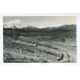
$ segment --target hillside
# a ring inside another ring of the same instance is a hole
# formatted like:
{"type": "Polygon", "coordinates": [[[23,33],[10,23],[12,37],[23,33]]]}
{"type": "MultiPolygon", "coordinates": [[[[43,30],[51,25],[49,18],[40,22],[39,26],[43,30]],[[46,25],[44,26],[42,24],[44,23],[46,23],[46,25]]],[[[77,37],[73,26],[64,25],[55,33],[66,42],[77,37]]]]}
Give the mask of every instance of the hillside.
{"type": "Polygon", "coordinates": [[[4,42],[4,62],[29,62],[27,63],[32,62],[76,62],[76,25],[72,25],[74,24],[70,25],[64,25],[57,27],[52,27],[42,28],[38,28],[31,26],[29,26],[25,28],[17,28],[15,25],[15,28],[3,28],[4,42]]]}

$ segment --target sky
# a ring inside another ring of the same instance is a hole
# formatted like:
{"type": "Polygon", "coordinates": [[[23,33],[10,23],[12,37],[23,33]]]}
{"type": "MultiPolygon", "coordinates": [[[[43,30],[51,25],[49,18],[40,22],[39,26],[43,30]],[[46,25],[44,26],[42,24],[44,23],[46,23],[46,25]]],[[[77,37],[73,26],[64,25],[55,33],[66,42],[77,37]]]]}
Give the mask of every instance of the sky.
{"type": "Polygon", "coordinates": [[[3,19],[4,24],[5,24],[9,25],[4,27],[10,27],[14,24],[19,28],[30,26],[39,27],[37,28],[51,27],[57,27],[61,25],[70,24],[76,24],[76,20],[75,16],[4,16],[3,19]]]}

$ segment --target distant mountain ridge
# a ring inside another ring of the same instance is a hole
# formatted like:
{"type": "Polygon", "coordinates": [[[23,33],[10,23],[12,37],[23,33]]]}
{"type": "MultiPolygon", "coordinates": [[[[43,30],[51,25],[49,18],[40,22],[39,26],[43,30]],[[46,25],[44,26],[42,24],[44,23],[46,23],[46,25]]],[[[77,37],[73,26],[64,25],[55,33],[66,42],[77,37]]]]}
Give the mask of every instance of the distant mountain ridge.
{"type": "Polygon", "coordinates": [[[73,24],[70,24],[72,25],[62,25],[57,27],[53,26],[43,28],[39,28],[34,26],[29,26],[21,28],[19,28],[15,25],[12,26],[14,27],[7,27],[9,28],[4,27],[6,25],[3,25],[4,30],[5,29],[24,29],[28,30],[26,29],[37,30],[42,30],[40,29],[45,30],[54,30],[58,29],[65,30],[66,29],[67,30],[71,29],[77,25],[73,24]]]}
{"type": "Polygon", "coordinates": [[[51,36],[52,39],[59,39],[66,38],[75,39],[76,35],[76,25],[74,24],[70,24],[72,25],[63,25],[59,27],[53,27],[39,28],[31,26],[29,26],[25,28],[16,28],[16,26],[13,28],[3,28],[4,32],[4,35],[8,35],[12,36],[13,35],[18,36],[22,35],[23,36],[51,36]]]}

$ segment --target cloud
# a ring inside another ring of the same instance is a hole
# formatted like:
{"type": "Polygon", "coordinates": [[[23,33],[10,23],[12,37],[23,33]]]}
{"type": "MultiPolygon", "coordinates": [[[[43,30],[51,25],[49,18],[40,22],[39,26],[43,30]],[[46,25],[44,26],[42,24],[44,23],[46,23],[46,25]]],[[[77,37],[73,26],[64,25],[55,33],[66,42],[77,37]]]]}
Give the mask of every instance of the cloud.
{"type": "Polygon", "coordinates": [[[13,20],[6,23],[8,24],[20,24],[21,20],[17,19],[15,20],[13,20]]]}
{"type": "Polygon", "coordinates": [[[6,24],[8,25],[6,26],[4,27],[13,27],[13,25],[19,26],[21,24],[21,20],[17,19],[13,20],[12,20],[5,23],[6,24]]]}

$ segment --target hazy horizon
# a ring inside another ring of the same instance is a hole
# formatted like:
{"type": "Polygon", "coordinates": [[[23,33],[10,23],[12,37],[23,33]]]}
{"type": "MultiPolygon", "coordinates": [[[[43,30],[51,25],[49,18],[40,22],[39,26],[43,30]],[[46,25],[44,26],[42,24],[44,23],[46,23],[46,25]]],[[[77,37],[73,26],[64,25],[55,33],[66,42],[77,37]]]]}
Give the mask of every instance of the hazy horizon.
{"type": "Polygon", "coordinates": [[[3,23],[9,25],[4,27],[12,27],[13,23],[14,24],[19,28],[27,27],[28,26],[32,26],[40,28],[51,27],[57,27],[63,25],[67,25],[65,24],[69,25],[72,24],[76,24],[76,20],[75,16],[4,16],[3,19],[3,23]]]}

